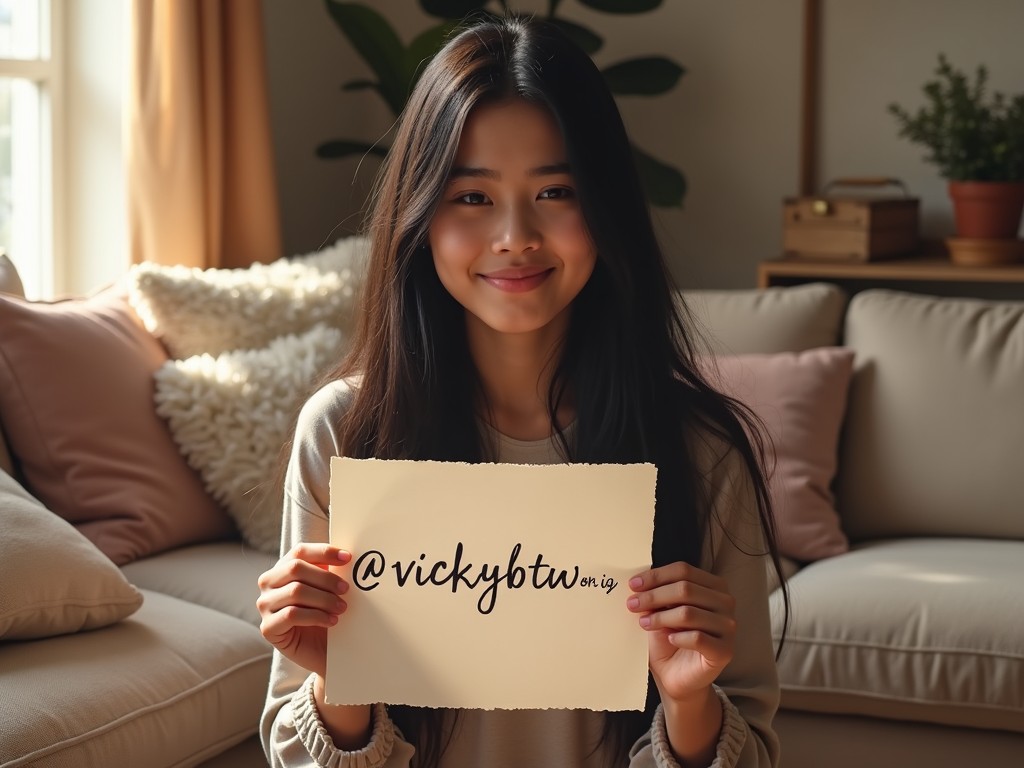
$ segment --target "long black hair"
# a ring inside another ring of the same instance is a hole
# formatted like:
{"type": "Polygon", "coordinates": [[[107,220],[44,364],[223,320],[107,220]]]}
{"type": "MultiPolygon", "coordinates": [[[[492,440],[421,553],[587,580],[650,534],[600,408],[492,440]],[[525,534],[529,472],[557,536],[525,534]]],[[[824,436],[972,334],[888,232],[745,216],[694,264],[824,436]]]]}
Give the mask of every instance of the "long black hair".
{"type": "MultiPolygon", "coordinates": [[[[593,275],[573,303],[569,328],[547,398],[552,426],[570,462],[653,462],[659,467],[652,562],[661,565],[680,560],[699,565],[707,524],[709,488],[696,456],[698,435],[734,446],[751,477],[770,556],[780,574],[771,504],[763,469],[765,452],[758,421],[745,406],[715,390],[702,372],[692,326],[673,286],[656,238],[623,123],[612,96],[594,62],[550,23],[511,16],[477,22],[455,34],[425,68],[399,121],[394,142],[376,182],[368,228],[372,243],[360,319],[350,354],[331,375],[334,379],[359,375],[360,383],[342,423],[344,453],[356,457],[482,461],[490,458],[476,420],[480,386],[467,348],[464,311],[440,284],[429,249],[428,230],[455,158],[464,124],[474,107],[501,99],[520,98],[548,109],[562,132],[582,212],[598,256],[593,275]],[[575,433],[571,440],[561,432],[554,414],[570,392],[576,409],[575,433]]],[[[417,748],[419,766],[436,765],[451,733],[444,711],[392,706],[393,719],[417,748]]],[[[608,713],[603,737],[619,756],[649,727],[659,694],[651,681],[646,709],[643,713],[608,713]]]]}

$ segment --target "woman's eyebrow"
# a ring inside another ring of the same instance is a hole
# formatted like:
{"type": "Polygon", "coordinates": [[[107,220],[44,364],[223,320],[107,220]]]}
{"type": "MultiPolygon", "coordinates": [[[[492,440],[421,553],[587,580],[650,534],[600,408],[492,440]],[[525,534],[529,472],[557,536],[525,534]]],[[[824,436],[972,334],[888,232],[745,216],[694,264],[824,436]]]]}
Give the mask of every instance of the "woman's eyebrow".
{"type": "Polygon", "coordinates": [[[493,180],[500,180],[501,174],[494,170],[481,167],[455,166],[447,178],[451,181],[460,178],[485,178],[493,180]]]}
{"type": "Polygon", "coordinates": [[[571,170],[568,162],[561,162],[553,164],[540,166],[527,172],[530,177],[540,176],[570,174],[571,170]]]}
{"type": "MultiPolygon", "coordinates": [[[[495,170],[481,167],[465,166],[455,166],[448,177],[449,181],[461,178],[484,178],[497,181],[501,179],[501,174],[495,170]]],[[[531,177],[570,174],[571,170],[568,162],[559,162],[530,169],[526,174],[531,177]]]]}

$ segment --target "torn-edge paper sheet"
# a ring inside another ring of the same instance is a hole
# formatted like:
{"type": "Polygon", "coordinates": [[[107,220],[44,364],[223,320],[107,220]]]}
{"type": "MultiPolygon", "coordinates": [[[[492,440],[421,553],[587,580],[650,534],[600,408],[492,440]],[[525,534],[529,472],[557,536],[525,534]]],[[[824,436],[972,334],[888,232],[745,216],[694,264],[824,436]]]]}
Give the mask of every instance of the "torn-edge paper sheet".
{"type": "Polygon", "coordinates": [[[331,465],[331,543],[354,553],[353,562],[335,570],[349,581],[348,609],[328,632],[326,695],[329,704],[383,703],[452,708],[642,710],[645,704],[648,676],[647,635],[626,607],[629,578],[650,566],[657,468],[653,465],[519,465],[370,460],[333,457],[331,465]]]}

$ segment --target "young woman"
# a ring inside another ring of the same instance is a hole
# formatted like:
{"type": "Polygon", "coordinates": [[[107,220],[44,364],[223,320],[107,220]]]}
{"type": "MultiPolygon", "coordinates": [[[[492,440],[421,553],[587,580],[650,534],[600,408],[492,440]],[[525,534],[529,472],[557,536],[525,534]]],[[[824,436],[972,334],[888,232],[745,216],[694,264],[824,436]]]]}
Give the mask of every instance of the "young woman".
{"type": "Polygon", "coordinates": [[[510,18],[480,23],[454,37],[427,66],[406,108],[376,190],[370,227],[372,243],[360,325],[351,354],[301,410],[287,473],[281,560],[260,578],[261,632],[277,651],[261,730],[272,766],[440,766],[451,768],[546,766],[774,766],[780,751],[771,724],[779,699],[766,595],[766,557],[777,565],[771,513],[754,426],[744,408],[711,388],[698,368],[693,341],[673,295],[617,108],[594,63],[549,24],[510,18]],[[325,567],[350,563],[351,553],[327,545],[329,461],[332,456],[516,462],[655,462],[659,470],[652,568],[635,576],[622,614],[648,632],[650,683],[646,712],[428,710],[406,707],[324,705],[326,629],[345,619],[346,581],[325,567]]]}

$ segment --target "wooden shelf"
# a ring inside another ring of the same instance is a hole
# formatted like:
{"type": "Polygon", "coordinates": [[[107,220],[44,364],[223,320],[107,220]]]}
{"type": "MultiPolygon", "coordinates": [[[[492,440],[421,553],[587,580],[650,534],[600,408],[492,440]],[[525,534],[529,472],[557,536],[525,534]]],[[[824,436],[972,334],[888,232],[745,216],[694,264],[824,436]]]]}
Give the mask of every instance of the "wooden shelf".
{"type": "Polygon", "coordinates": [[[778,285],[788,285],[815,280],[856,281],[897,284],[907,282],[942,283],[963,283],[1024,284],[1024,263],[990,267],[957,266],[947,259],[930,257],[868,262],[859,262],[804,258],[786,258],[762,261],[758,270],[758,285],[762,288],[778,285]]]}

